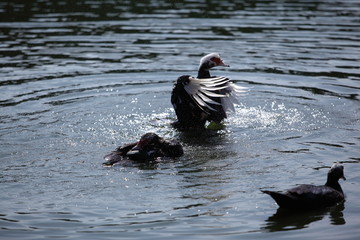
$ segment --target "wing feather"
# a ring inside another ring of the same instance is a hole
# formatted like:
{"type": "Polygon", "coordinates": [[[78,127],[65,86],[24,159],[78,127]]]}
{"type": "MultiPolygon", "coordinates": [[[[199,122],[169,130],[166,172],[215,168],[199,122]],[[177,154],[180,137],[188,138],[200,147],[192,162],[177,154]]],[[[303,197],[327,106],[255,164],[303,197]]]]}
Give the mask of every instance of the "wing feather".
{"type": "Polygon", "coordinates": [[[242,93],[247,92],[248,89],[246,87],[242,87],[235,84],[229,79],[225,77],[219,77],[200,79],[192,77],[189,77],[189,82],[184,84],[184,88],[189,95],[195,102],[200,108],[206,112],[213,111],[218,111],[210,105],[221,105],[225,112],[228,111],[235,111],[234,104],[239,104],[237,97],[242,93]],[[215,100],[218,99],[218,101],[215,100]]]}
{"type": "Polygon", "coordinates": [[[203,95],[200,91],[198,94],[198,96],[204,100],[204,101],[208,103],[217,105],[221,105],[220,103],[215,101],[208,97],[204,94],[203,95]]]}
{"type": "Polygon", "coordinates": [[[215,109],[210,106],[197,95],[194,95],[193,97],[195,100],[197,104],[201,105],[201,106],[209,109],[213,111],[217,111],[215,109]]]}

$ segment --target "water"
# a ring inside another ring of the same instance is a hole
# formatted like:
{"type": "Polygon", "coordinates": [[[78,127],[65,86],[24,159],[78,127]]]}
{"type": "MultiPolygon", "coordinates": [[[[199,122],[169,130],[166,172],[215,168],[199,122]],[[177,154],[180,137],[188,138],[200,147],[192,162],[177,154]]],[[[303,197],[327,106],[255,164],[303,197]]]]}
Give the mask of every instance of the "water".
{"type": "Polygon", "coordinates": [[[262,237],[268,239],[357,239],[359,235],[360,191],[359,138],[360,18],[359,1],[148,1],[37,1],[1,1],[0,86],[0,140],[1,180],[0,239],[114,239],[122,238],[141,239],[220,239],[254,239],[262,237]],[[175,114],[170,103],[171,87],[177,77],[184,74],[196,75],[198,60],[208,52],[218,52],[231,67],[214,69],[212,74],[227,76],[241,86],[249,87],[250,91],[241,98],[241,103],[225,122],[225,130],[198,134],[178,132],[171,127],[175,114]],[[277,207],[271,198],[261,193],[260,189],[285,189],[301,183],[323,184],[329,167],[338,161],[344,164],[347,181],[340,182],[347,195],[346,203],[329,209],[295,214],[277,212],[277,207]],[[182,141],[186,154],[179,159],[150,164],[128,163],[111,168],[101,166],[103,156],[122,144],[134,141],[148,131],[182,141]]]}

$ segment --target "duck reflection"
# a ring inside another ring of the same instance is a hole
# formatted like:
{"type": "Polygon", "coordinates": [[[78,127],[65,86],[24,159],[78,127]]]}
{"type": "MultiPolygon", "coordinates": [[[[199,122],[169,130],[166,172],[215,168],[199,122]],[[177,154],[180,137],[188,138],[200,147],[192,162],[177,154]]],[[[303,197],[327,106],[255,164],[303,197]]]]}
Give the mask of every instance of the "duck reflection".
{"type": "Polygon", "coordinates": [[[344,202],[343,202],[335,206],[328,208],[313,210],[303,211],[305,210],[297,210],[278,208],[277,212],[265,220],[266,224],[262,229],[269,232],[284,231],[306,228],[313,222],[321,220],[328,214],[329,214],[330,223],[333,225],[344,225],[346,222],[344,218],[343,211],[345,209],[344,202]]]}

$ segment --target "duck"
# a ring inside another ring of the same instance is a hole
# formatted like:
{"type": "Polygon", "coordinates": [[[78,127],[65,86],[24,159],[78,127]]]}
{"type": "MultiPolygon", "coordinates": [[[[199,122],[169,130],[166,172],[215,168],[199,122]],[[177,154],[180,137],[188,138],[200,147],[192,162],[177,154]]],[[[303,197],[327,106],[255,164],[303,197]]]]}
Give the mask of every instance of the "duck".
{"type": "Polygon", "coordinates": [[[236,85],[228,77],[221,77],[211,76],[210,69],[220,66],[226,67],[230,67],[229,65],[224,63],[224,62],[218,53],[210,53],[201,58],[199,64],[197,77],[193,77],[189,75],[183,75],[178,78],[174,84],[171,95],[171,101],[177,117],[177,121],[173,124],[176,128],[183,129],[199,129],[204,128],[206,122],[214,122],[220,124],[223,119],[227,118],[227,112],[231,111],[235,112],[234,104],[239,104],[237,97],[242,93],[247,91],[247,88],[236,85]]]}
{"type": "Polygon", "coordinates": [[[105,161],[103,165],[107,166],[111,166],[125,159],[128,159],[143,162],[150,162],[155,160],[159,158],[166,157],[174,158],[182,156],[184,153],[182,145],[178,141],[170,139],[165,139],[152,132],[143,134],[139,141],[123,145],[117,148],[112,152],[104,157],[105,161]]]}
{"type": "Polygon", "coordinates": [[[329,207],[342,202],[345,200],[345,195],[338,181],[341,179],[346,180],[344,173],[344,166],[338,163],[333,164],[328,173],[326,184],[318,186],[307,184],[300,185],[294,188],[288,190],[284,192],[271,191],[265,190],[260,190],[264,193],[269,195],[273,198],[280,208],[289,209],[313,209],[329,207]]]}

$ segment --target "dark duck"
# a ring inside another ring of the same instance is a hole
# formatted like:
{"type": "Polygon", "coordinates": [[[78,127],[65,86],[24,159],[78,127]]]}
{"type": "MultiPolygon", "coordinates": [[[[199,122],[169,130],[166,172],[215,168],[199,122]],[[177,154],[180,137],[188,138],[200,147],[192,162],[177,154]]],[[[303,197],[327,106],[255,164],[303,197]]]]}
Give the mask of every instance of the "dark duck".
{"type": "Polygon", "coordinates": [[[179,77],[173,87],[171,98],[171,102],[175,110],[178,121],[174,123],[174,126],[181,129],[196,129],[203,128],[206,122],[212,122],[219,123],[227,117],[227,111],[235,111],[234,104],[238,104],[237,96],[241,93],[246,91],[246,88],[235,85],[230,79],[223,77],[219,77],[211,76],[209,70],[214,67],[218,66],[229,67],[229,65],[225,64],[217,53],[212,53],[201,58],[197,76],[196,78],[189,75],[184,75],[179,77]]]}
{"type": "Polygon", "coordinates": [[[262,192],[270,195],[276,202],[280,208],[289,209],[312,209],[329,207],[338,203],[344,201],[345,197],[342,189],[338,181],[341,177],[345,181],[346,179],[344,175],[344,169],[343,165],[336,163],[331,168],[328,173],[327,178],[325,185],[318,186],[305,184],[288,190],[284,193],[272,191],[262,191],[262,192]]]}
{"type": "Polygon", "coordinates": [[[167,157],[173,158],[182,156],[184,152],[182,147],[180,143],[175,140],[170,140],[159,137],[156,133],[146,133],[141,137],[139,141],[121,146],[111,153],[105,156],[104,158],[106,161],[102,164],[109,166],[116,164],[124,159],[128,159],[143,162],[149,162],[157,160],[158,158],[167,157]]]}

